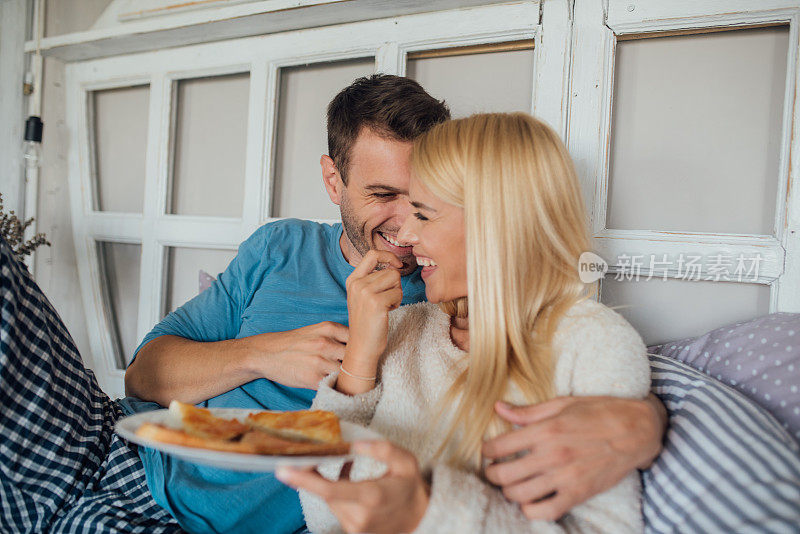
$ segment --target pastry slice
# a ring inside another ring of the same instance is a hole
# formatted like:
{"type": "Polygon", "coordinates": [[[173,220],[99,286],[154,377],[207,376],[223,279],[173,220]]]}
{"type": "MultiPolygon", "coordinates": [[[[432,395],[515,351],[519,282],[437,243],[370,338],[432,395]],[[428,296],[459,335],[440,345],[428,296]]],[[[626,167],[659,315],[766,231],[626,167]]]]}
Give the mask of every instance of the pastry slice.
{"type": "Polygon", "coordinates": [[[244,422],[253,428],[279,437],[297,440],[309,440],[322,443],[334,444],[342,442],[340,425],[338,417],[332,412],[317,410],[303,410],[299,411],[279,412],[260,412],[249,414],[244,422]]]}
{"type": "Polygon", "coordinates": [[[337,455],[349,453],[350,444],[342,441],[338,417],[330,412],[310,410],[280,413],[260,412],[249,414],[245,422],[214,416],[210,410],[173,400],[169,408],[170,412],[181,425],[178,429],[159,424],[144,423],[136,431],[137,435],[164,443],[219,451],[267,455],[337,455]]]}
{"type": "Polygon", "coordinates": [[[200,408],[174,400],[170,403],[169,410],[172,415],[182,422],[184,430],[189,434],[206,439],[232,440],[241,436],[249,430],[248,426],[235,419],[226,419],[214,416],[208,409],[200,408]]]}
{"type": "Polygon", "coordinates": [[[306,455],[311,456],[336,455],[348,454],[351,444],[341,441],[332,443],[304,440],[287,439],[259,430],[250,430],[241,439],[241,445],[254,448],[257,454],[267,455],[290,456],[306,455]]]}
{"type": "Polygon", "coordinates": [[[144,423],[136,430],[136,435],[164,443],[196,448],[215,450],[219,451],[252,454],[258,454],[256,446],[251,443],[246,443],[241,440],[228,440],[216,438],[206,438],[191,434],[183,430],[170,428],[162,425],[150,423],[144,423]]]}

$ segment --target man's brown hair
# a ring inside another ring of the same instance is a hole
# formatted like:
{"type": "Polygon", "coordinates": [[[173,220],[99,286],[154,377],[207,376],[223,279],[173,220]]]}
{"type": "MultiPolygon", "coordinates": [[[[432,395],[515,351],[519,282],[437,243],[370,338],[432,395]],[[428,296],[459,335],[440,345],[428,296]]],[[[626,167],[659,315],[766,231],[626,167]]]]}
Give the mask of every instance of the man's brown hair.
{"type": "Polygon", "coordinates": [[[328,106],[327,117],[328,151],[345,183],[352,148],[362,128],[367,127],[379,134],[388,138],[403,141],[411,141],[437,124],[450,119],[450,112],[445,103],[432,97],[415,81],[409,78],[383,74],[376,74],[359,78],[335,96],[328,106]]]}

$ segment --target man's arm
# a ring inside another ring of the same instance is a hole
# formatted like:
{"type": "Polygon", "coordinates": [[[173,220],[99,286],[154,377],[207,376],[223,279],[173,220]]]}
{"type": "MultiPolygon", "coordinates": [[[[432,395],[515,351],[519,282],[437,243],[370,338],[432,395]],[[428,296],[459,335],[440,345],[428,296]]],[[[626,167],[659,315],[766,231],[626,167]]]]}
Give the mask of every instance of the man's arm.
{"type": "Polygon", "coordinates": [[[162,335],[152,340],[139,350],[135,359],[126,372],[125,379],[126,394],[166,406],[173,400],[195,404],[223,393],[258,378],[267,378],[287,386],[315,389],[320,380],[337,369],[342,358],[347,340],[347,328],[339,323],[323,322],[287,332],[267,333],[245,338],[211,342],[199,342],[172,335],[162,335]]]}
{"type": "Polygon", "coordinates": [[[524,513],[531,519],[556,520],[574,507],[614,486],[633,469],[647,469],[660,452],[667,423],[667,413],[660,401],[651,393],[644,401],[612,397],[561,397],[538,405],[513,407],[498,402],[496,410],[501,417],[519,428],[486,442],[483,447],[484,457],[499,460],[521,453],[527,453],[523,457],[490,465],[486,470],[487,478],[502,488],[510,499],[519,503],[524,513]]]}
{"type": "Polygon", "coordinates": [[[338,367],[338,360],[342,360],[347,336],[347,328],[337,323],[325,322],[285,332],[267,333],[236,340],[242,326],[242,315],[256,290],[267,275],[269,253],[274,225],[267,224],[255,231],[240,247],[237,255],[211,287],[168,315],[145,337],[126,373],[125,381],[126,393],[147,400],[155,401],[165,406],[173,399],[195,403],[211,398],[258,378],[268,378],[288,386],[315,388],[320,379],[338,367]]]}

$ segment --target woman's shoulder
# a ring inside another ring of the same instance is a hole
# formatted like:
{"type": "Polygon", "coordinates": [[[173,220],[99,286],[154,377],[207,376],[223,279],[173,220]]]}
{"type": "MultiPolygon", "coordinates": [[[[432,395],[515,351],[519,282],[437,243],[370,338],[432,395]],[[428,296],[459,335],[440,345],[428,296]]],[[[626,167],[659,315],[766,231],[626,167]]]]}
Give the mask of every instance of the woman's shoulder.
{"type": "Polygon", "coordinates": [[[626,335],[641,339],[638,333],[622,315],[601,303],[587,298],[571,306],[560,320],[555,335],[573,335],[579,331],[583,336],[606,335],[610,333],[626,335]]]}
{"type": "Polygon", "coordinates": [[[555,334],[554,343],[558,353],[557,369],[561,370],[560,394],[610,395],[639,398],[645,395],[649,389],[650,372],[645,345],[641,337],[629,322],[613,309],[593,300],[584,300],[572,306],[561,319],[555,334]]]}

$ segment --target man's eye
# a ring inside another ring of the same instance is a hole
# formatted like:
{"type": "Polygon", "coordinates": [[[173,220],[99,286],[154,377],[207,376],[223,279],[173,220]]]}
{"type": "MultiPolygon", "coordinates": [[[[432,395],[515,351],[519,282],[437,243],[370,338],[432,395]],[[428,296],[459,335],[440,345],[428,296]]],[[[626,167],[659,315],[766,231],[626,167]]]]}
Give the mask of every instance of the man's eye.
{"type": "Polygon", "coordinates": [[[426,221],[429,219],[417,211],[413,214],[418,220],[422,221],[426,221]]]}
{"type": "Polygon", "coordinates": [[[387,199],[395,197],[397,195],[394,193],[373,193],[373,196],[377,198],[383,199],[387,199]]]}

